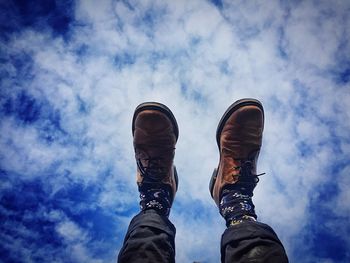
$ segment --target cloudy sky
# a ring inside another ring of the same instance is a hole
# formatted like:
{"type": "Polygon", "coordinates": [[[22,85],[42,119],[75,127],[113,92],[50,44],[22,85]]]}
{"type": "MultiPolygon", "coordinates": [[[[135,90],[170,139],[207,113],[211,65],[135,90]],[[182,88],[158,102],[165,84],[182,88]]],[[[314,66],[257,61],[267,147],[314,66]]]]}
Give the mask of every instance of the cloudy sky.
{"type": "Polygon", "coordinates": [[[215,140],[217,123],[227,107],[237,99],[251,97],[261,100],[265,108],[266,119],[263,146],[259,161],[258,172],[266,172],[256,189],[254,199],[260,221],[270,224],[284,243],[291,262],[350,262],[350,176],[350,2],[346,0],[331,1],[253,1],[190,0],[168,1],[88,1],[27,1],[13,0],[0,2],[0,83],[0,257],[3,262],[114,262],[122,243],[129,221],[138,211],[138,194],[135,182],[135,165],[131,132],[131,117],[136,106],[143,101],[157,101],[166,104],[176,116],[180,131],[175,160],[180,178],[179,189],[170,218],[177,228],[176,249],[177,262],[219,262],[219,241],[225,225],[209,195],[208,184],[212,171],[217,165],[219,156],[215,140]]]}

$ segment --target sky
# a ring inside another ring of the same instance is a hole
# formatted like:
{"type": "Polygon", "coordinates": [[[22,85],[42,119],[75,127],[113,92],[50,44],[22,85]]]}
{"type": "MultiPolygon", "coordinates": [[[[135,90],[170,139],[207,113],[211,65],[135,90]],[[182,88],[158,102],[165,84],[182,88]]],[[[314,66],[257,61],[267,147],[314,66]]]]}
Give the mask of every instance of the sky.
{"type": "Polygon", "coordinates": [[[226,0],[131,1],[9,0],[0,3],[0,262],[115,262],[130,220],[139,211],[136,172],[131,130],[132,115],[136,106],[145,101],[156,101],[167,105],[176,117],[180,132],[175,158],[180,184],[169,219],[176,225],[176,262],[220,262],[220,238],[226,226],[209,194],[208,185],[213,169],[218,165],[219,155],[215,139],[216,128],[223,113],[236,100],[247,97],[259,99],[263,103],[265,111],[265,126],[263,144],[258,164],[258,172],[263,174],[253,197],[259,221],[269,224],[282,240],[291,262],[350,262],[350,134],[350,2],[345,0],[323,1],[232,1],[226,0]]]}

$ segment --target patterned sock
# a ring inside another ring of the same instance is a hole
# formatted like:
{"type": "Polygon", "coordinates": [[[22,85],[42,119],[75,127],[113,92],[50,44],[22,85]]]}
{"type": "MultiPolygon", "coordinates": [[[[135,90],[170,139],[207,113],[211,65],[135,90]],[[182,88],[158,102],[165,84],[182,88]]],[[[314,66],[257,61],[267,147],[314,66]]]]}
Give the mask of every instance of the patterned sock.
{"type": "Polygon", "coordinates": [[[252,201],[253,194],[246,191],[235,184],[236,185],[229,185],[225,186],[222,192],[221,196],[221,200],[219,205],[220,213],[224,218],[226,222],[226,226],[229,227],[243,222],[244,221],[256,221],[257,217],[254,210],[255,207],[252,201]]]}
{"type": "Polygon", "coordinates": [[[172,190],[170,185],[159,183],[142,183],[139,187],[140,197],[141,201],[140,202],[140,207],[142,211],[150,209],[154,209],[160,214],[168,217],[170,213],[171,203],[171,196],[172,190]]]}

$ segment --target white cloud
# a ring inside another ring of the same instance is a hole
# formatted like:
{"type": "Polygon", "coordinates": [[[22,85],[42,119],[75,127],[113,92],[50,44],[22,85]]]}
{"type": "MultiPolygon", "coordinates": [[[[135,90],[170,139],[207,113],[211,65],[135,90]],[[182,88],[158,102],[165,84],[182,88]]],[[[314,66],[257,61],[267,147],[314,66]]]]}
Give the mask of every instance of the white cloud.
{"type": "Polygon", "coordinates": [[[60,223],[57,227],[57,232],[64,238],[68,241],[71,242],[80,242],[85,240],[86,238],[86,233],[84,233],[84,230],[83,230],[73,222],[68,220],[60,223]]]}

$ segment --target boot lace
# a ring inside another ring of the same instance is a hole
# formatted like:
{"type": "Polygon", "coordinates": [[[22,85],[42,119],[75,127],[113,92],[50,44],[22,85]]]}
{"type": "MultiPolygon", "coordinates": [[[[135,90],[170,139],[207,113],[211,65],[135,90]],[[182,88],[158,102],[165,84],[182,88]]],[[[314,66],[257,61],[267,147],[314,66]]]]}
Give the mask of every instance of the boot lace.
{"type": "Polygon", "coordinates": [[[241,160],[241,164],[242,165],[233,167],[234,170],[239,170],[238,179],[238,183],[245,185],[248,187],[250,187],[254,188],[259,181],[259,176],[261,176],[265,174],[265,173],[258,174],[254,174],[252,173],[253,167],[253,161],[251,160],[241,160]]]}
{"type": "Polygon", "coordinates": [[[146,178],[151,181],[159,181],[159,179],[164,177],[166,173],[165,168],[165,167],[160,164],[163,158],[161,157],[148,157],[150,158],[138,159],[137,160],[137,165],[143,177],[146,178]],[[142,165],[142,160],[147,161],[147,165],[142,165]]]}
{"type": "Polygon", "coordinates": [[[172,155],[173,153],[174,148],[171,148],[162,146],[158,146],[156,147],[160,150],[157,156],[148,156],[145,158],[137,158],[137,165],[140,172],[143,177],[149,182],[157,182],[166,176],[167,172],[167,167],[163,165],[166,163],[166,156],[170,154],[172,155]]]}

